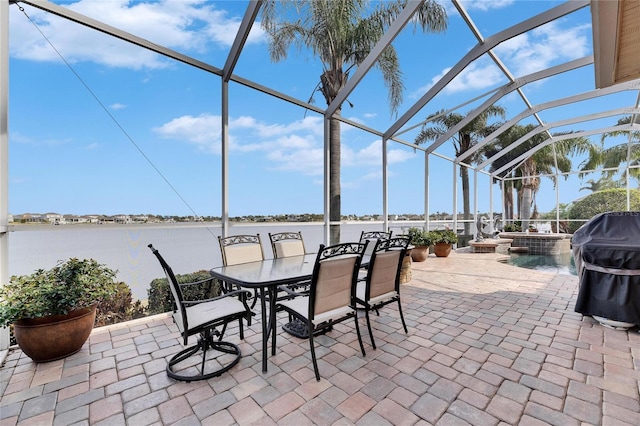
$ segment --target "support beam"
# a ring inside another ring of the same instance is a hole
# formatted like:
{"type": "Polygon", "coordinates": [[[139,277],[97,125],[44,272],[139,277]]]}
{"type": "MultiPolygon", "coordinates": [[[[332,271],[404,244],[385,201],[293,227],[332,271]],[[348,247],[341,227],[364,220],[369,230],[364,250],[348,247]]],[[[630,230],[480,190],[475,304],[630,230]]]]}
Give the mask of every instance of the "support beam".
{"type": "Polygon", "coordinates": [[[587,6],[590,4],[590,0],[578,0],[564,3],[558,6],[517,24],[486,39],[484,43],[479,43],[475,46],[430,89],[398,120],[384,133],[384,138],[391,138],[430,101],[470,64],[475,60],[501,43],[540,26],[587,6]]]}
{"type": "Polygon", "coordinates": [[[249,3],[242,21],[231,48],[224,66],[222,75],[223,81],[228,82],[232,75],[233,71],[248,37],[263,0],[252,0],[249,3]]]}
{"type": "MultiPolygon", "coordinates": [[[[9,1],[0,1],[0,286],[9,282],[8,259],[8,191],[9,187],[8,170],[8,91],[9,87],[8,83],[9,79],[9,1]]],[[[0,328],[0,351],[7,350],[9,345],[9,328],[0,328]]],[[[0,356],[0,363],[3,362],[2,356],[0,356]]]]}
{"type": "Polygon", "coordinates": [[[526,134],[508,146],[504,148],[498,153],[477,165],[476,169],[481,170],[492,163],[499,158],[510,152],[537,134],[548,131],[554,128],[587,121],[596,120],[602,118],[619,115],[626,115],[634,113],[636,111],[640,112],[640,109],[636,108],[619,108],[613,110],[592,114],[577,117],[569,119],[545,124],[545,125],[536,127],[526,134]]]}
{"type": "Polygon", "coordinates": [[[459,123],[447,130],[445,134],[440,137],[425,150],[432,152],[472,121],[488,108],[496,103],[499,99],[529,83],[543,79],[568,71],[591,64],[593,61],[593,57],[589,56],[537,72],[531,74],[505,86],[484,102],[477,108],[465,116],[459,123]]]}
{"type": "Polygon", "coordinates": [[[325,113],[327,117],[331,117],[340,107],[370,69],[375,63],[386,48],[394,40],[397,35],[404,27],[414,14],[422,5],[424,1],[413,1],[408,3],[400,14],[394,21],[364,60],[358,67],[354,74],[340,91],[328,107],[325,113]]]}
{"type": "MultiPolygon", "coordinates": [[[[455,160],[459,163],[477,151],[503,133],[515,124],[524,119],[541,111],[584,101],[628,90],[640,90],[640,80],[635,81],[624,83],[604,89],[599,89],[574,95],[564,98],[557,99],[528,108],[509,120],[485,138],[481,140],[471,149],[464,153],[455,160]]],[[[625,112],[625,114],[631,114],[633,110],[633,106],[626,109],[631,112],[625,112]]]]}
{"type": "Polygon", "coordinates": [[[389,231],[389,220],[388,197],[388,140],[382,140],[382,205],[382,209],[384,224],[384,230],[385,232],[389,231]]]}
{"type": "Polygon", "coordinates": [[[617,131],[640,131],[640,125],[636,124],[626,124],[624,125],[614,126],[586,131],[572,133],[555,137],[555,136],[537,145],[497,170],[492,173],[492,176],[498,176],[505,171],[510,169],[517,164],[531,156],[544,147],[559,141],[579,137],[586,137],[598,134],[617,131]]]}

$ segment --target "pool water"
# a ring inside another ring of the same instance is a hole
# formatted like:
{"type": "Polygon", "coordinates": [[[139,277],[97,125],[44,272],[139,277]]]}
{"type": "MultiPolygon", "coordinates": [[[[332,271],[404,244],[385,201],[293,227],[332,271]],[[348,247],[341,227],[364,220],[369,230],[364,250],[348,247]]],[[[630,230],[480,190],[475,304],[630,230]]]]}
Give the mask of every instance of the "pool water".
{"type": "Polygon", "coordinates": [[[566,275],[577,275],[574,259],[572,253],[568,253],[557,255],[537,255],[512,253],[506,263],[520,267],[548,272],[566,275]]]}

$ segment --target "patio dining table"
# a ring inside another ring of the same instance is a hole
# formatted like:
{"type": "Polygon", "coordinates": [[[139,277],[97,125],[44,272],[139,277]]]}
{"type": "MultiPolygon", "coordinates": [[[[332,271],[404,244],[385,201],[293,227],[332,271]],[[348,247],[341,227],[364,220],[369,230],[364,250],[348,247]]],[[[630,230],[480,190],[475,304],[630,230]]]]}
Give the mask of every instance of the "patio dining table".
{"type": "MultiPolygon", "coordinates": [[[[262,371],[267,373],[268,340],[272,332],[275,334],[276,314],[275,308],[277,289],[279,285],[293,284],[302,281],[308,281],[312,277],[315,260],[317,255],[315,253],[302,256],[286,257],[234,265],[217,267],[210,270],[211,276],[225,282],[249,289],[258,289],[260,299],[262,331],[262,371]]],[[[272,355],[275,355],[275,336],[272,339],[272,355]]]]}

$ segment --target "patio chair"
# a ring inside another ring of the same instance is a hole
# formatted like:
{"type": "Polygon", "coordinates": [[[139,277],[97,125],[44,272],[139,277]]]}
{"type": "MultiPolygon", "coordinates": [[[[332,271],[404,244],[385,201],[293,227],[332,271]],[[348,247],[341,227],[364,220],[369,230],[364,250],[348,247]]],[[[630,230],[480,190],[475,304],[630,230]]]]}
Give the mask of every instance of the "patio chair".
{"type": "Polygon", "coordinates": [[[279,233],[269,233],[270,240],[274,258],[278,258],[302,255],[306,254],[304,242],[301,232],[281,232],[279,233]]]}
{"type": "Polygon", "coordinates": [[[365,241],[369,241],[369,243],[365,256],[369,256],[372,254],[375,244],[377,241],[391,238],[393,231],[362,231],[360,238],[360,243],[364,243],[365,241]]]}
{"type": "Polygon", "coordinates": [[[313,335],[331,327],[337,323],[353,317],[362,355],[366,356],[358,324],[357,313],[355,307],[355,295],[358,272],[364,251],[368,243],[342,243],[326,247],[321,244],[316,259],[311,282],[309,295],[279,302],[276,307],[285,311],[307,324],[312,359],[316,380],[320,381],[313,335]]]}
{"type": "Polygon", "coordinates": [[[369,333],[373,348],[376,348],[371,326],[369,312],[374,309],[379,316],[379,309],[386,305],[397,301],[400,316],[405,333],[408,333],[402,310],[400,298],[400,272],[410,239],[406,236],[392,238],[378,241],[375,245],[369,263],[366,280],[358,282],[356,297],[357,306],[364,309],[369,333]]]}
{"type": "Polygon", "coordinates": [[[227,266],[235,265],[255,261],[260,261],[264,260],[264,255],[261,242],[260,235],[256,234],[257,235],[238,235],[226,237],[218,237],[219,244],[221,249],[223,264],[227,266]]]}
{"type": "Polygon", "coordinates": [[[237,320],[239,324],[239,333],[240,339],[244,339],[243,318],[250,324],[251,312],[246,302],[247,290],[242,290],[227,292],[220,296],[202,300],[186,300],[184,290],[193,286],[211,285],[214,278],[190,283],[178,283],[176,278],[171,268],[153,245],[147,245],[159,261],[168,281],[174,303],[173,319],[183,337],[183,344],[187,347],[189,336],[199,335],[196,344],[179,352],[170,359],[166,367],[167,375],[174,379],[188,382],[207,379],[218,376],[232,368],[239,361],[241,354],[240,349],[236,344],[222,340],[228,324],[237,320]],[[200,351],[202,358],[201,362],[189,359],[200,351]],[[215,356],[207,356],[214,352],[215,356]],[[220,326],[222,331],[217,331],[220,326]]]}
{"type": "MultiPolygon", "coordinates": [[[[274,258],[282,258],[294,256],[301,256],[306,254],[306,251],[303,238],[301,232],[282,232],[280,233],[269,233],[270,240],[274,258]]],[[[287,293],[291,297],[295,297],[308,291],[309,281],[287,285],[279,286],[279,290],[287,293]]]]}
{"type": "MultiPolygon", "coordinates": [[[[245,235],[247,234],[224,237],[218,237],[220,247],[222,256],[223,265],[228,266],[251,262],[264,260],[264,255],[260,235],[245,235]]],[[[257,290],[253,291],[253,300],[251,306],[252,310],[255,306],[257,301],[257,290]]],[[[231,286],[225,283],[225,291],[231,291],[231,286]]]]}
{"type": "MultiPolygon", "coordinates": [[[[274,258],[281,258],[305,255],[306,251],[302,234],[301,232],[281,232],[279,233],[269,233],[270,240],[274,258]]],[[[306,280],[298,283],[278,286],[278,290],[277,301],[285,300],[308,294],[310,282],[310,280],[306,280]]],[[[308,338],[306,324],[297,319],[292,318],[292,314],[289,314],[289,322],[283,326],[284,330],[297,337],[304,338],[308,338]]]]}

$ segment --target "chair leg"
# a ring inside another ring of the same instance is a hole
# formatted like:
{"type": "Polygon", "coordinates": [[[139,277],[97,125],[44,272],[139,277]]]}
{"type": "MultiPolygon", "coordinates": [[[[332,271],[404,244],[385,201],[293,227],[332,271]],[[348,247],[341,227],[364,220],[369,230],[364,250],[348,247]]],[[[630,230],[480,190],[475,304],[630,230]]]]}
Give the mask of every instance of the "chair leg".
{"type": "Polygon", "coordinates": [[[361,334],[359,329],[359,325],[358,321],[357,312],[354,312],[354,318],[357,335],[360,347],[363,357],[366,356],[362,339],[361,334]]]}
{"type": "Polygon", "coordinates": [[[244,331],[243,318],[240,318],[239,321],[239,336],[241,340],[244,340],[244,331]]]}
{"type": "Polygon", "coordinates": [[[373,349],[377,349],[376,346],[374,339],[370,322],[369,310],[370,310],[367,306],[365,309],[365,313],[368,330],[370,337],[373,349]]]}
{"type": "Polygon", "coordinates": [[[408,334],[408,331],[403,314],[400,298],[398,298],[398,305],[400,316],[405,333],[406,334],[408,334]]]}
{"type": "Polygon", "coordinates": [[[316,358],[314,341],[313,337],[315,330],[312,322],[308,321],[309,338],[311,355],[312,355],[312,361],[316,378],[317,381],[320,381],[320,377],[316,358]]]}

